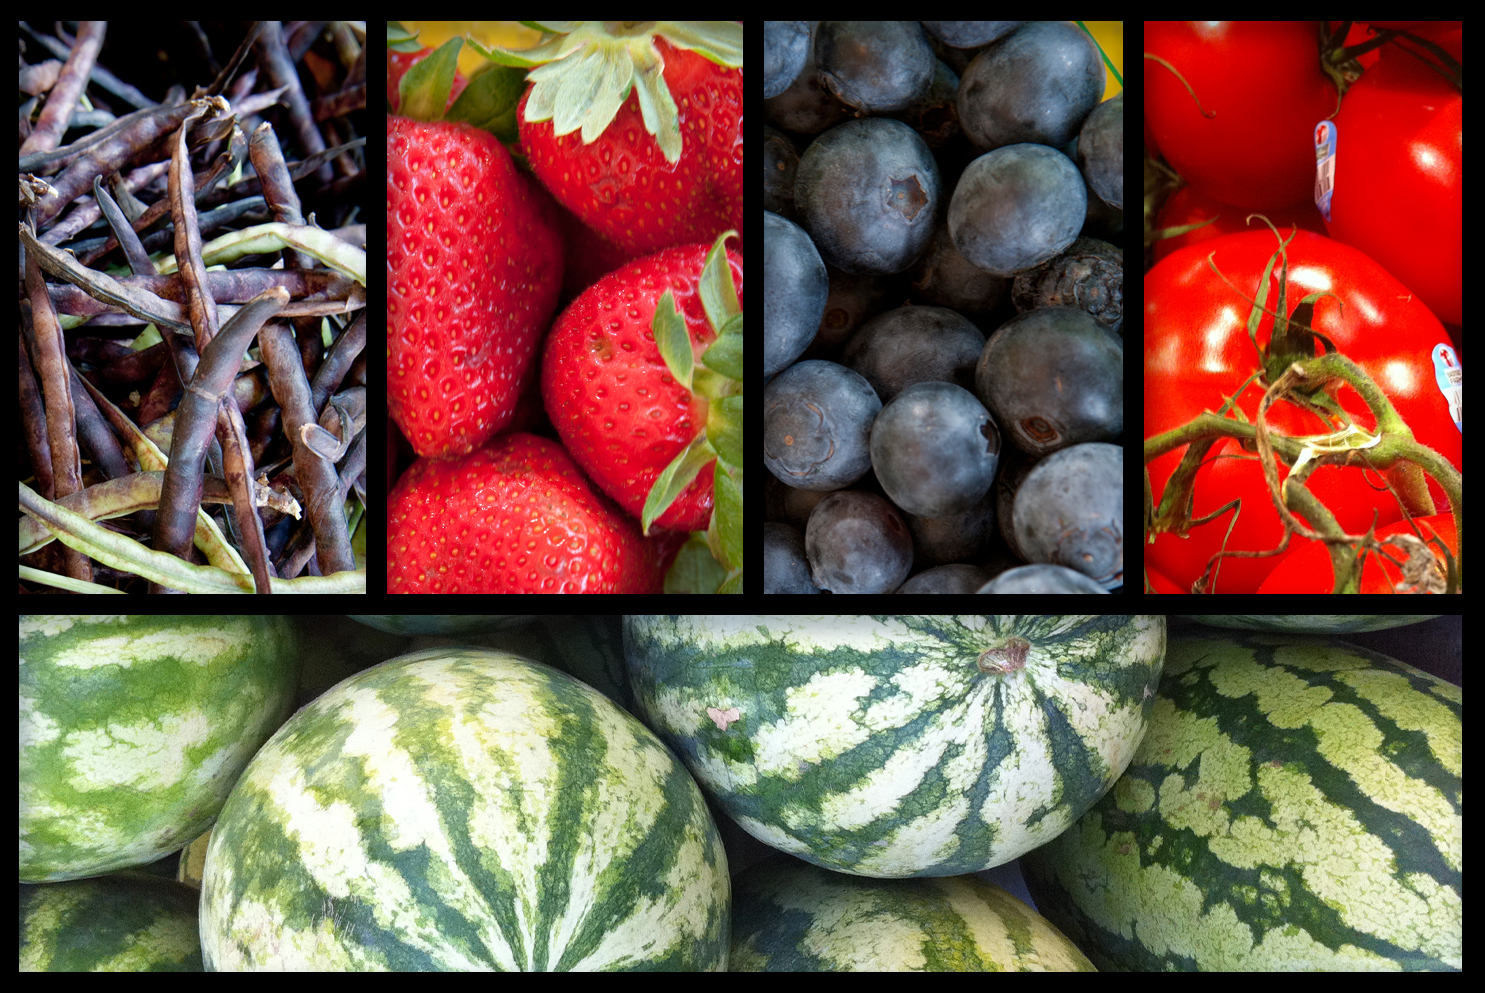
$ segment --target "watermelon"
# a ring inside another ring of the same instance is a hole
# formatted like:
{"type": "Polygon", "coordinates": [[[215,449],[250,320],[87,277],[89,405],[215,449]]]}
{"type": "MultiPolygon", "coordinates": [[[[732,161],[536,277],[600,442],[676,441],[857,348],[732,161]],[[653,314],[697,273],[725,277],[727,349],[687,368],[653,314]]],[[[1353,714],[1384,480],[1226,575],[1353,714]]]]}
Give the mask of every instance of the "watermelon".
{"type": "Polygon", "coordinates": [[[533,619],[536,615],[346,615],[357,621],[385,632],[408,635],[415,634],[443,634],[488,631],[523,624],[533,619]]]}
{"type": "Polygon", "coordinates": [[[597,691],[555,669],[498,651],[456,646],[411,653],[353,675],[301,710],[258,752],[229,799],[208,846],[202,889],[201,941],[207,966],[220,970],[261,969],[368,970],[721,970],[727,963],[729,879],[719,836],[694,782],[652,733],[597,691]]]}
{"type": "Polygon", "coordinates": [[[1129,969],[1278,970],[1458,969],[1461,964],[1461,696],[1459,688],[1377,653],[1320,637],[1211,634],[1174,636],[1149,732],[1125,775],[1105,798],[1060,837],[1020,862],[1039,909],[1101,966],[1129,969]]]}
{"type": "Polygon", "coordinates": [[[826,868],[875,877],[958,875],[1001,864],[1057,835],[1113,784],[1142,738],[1164,651],[1164,615],[771,615],[749,616],[625,615],[626,654],[637,707],[737,823],[764,843],[826,868]]]}
{"type": "Polygon", "coordinates": [[[632,713],[632,699],[623,666],[622,614],[598,615],[556,615],[541,618],[538,622],[504,630],[466,634],[423,635],[412,638],[406,652],[441,646],[464,645],[502,650],[558,668],[597,689],[632,713]]]}
{"type": "Polygon", "coordinates": [[[20,880],[26,882],[76,879],[152,862],[184,846],[211,825],[236,779],[256,749],[283,720],[291,705],[297,666],[292,628],[282,617],[224,615],[20,615],[20,880]]]}
{"type": "Polygon", "coordinates": [[[745,871],[735,880],[731,971],[848,972],[954,971],[1094,971],[1091,963],[1071,942],[1028,906],[1004,890],[971,875],[948,878],[870,880],[831,872],[781,856],[745,871]]]}
{"type": "Polygon", "coordinates": [[[196,891],[175,881],[137,872],[127,872],[94,879],[20,887],[20,971],[72,972],[95,971],[122,972],[202,972],[203,966],[200,949],[196,891]]]}
{"type": "Polygon", "coordinates": [[[1190,615],[1192,619],[1209,625],[1227,628],[1313,634],[1373,631],[1407,625],[1433,619],[1441,615],[1384,615],[1190,615]]]}

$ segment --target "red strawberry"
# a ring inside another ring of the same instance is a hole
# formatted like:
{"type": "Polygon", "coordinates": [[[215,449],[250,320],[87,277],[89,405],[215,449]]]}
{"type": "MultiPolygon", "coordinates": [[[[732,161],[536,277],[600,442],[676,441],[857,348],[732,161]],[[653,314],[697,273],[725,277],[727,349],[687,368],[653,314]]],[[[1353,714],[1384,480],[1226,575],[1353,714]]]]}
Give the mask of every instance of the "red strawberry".
{"type": "Polygon", "coordinates": [[[541,66],[529,74],[531,86],[518,107],[521,140],[534,172],[561,202],[592,227],[632,254],[647,254],[674,244],[712,240],[725,229],[742,231],[743,119],[742,27],[730,22],[582,22],[569,33],[552,36],[540,47],[519,52],[497,50],[496,57],[510,65],[541,66]]]}
{"type": "Polygon", "coordinates": [[[730,466],[742,464],[741,323],[742,256],[736,251],[722,252],[726,234],[715,243],[678,246],[628,264],[601,279],[571,303],[553,326],[543,357],[542,389],[547,411],[572,456],[605,492],[644,523],[682,530],[708,529],[714,504],[713,461],[719,453],[730,466]]]}
{"type": "Polygon", "coordinates": [[[496,439],[487,446],[457,461],[420,460],[402,476],[390,497],[388,593],[638,593],[661,592],[655,549],[641,537],[637,525],[592,490],[568,455],[554,441],[515,432],[496,439]]]}
{"type": "Polygon", "coordinates": [[[504,147],[489,133],[458,123],[424,123],[388,116],[388,380],[390,413],[420,456],[458,457],[479,447],[509,422],[540,336],[553,311],[562,279],[561,246],[552,218],[543,214],[504,147]]]}

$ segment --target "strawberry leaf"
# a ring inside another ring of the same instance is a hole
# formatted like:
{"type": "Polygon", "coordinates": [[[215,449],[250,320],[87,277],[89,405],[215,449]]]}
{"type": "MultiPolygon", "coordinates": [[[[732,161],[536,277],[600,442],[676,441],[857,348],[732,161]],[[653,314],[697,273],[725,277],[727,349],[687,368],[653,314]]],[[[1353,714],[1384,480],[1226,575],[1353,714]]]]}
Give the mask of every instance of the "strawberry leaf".
{"type": "Polygon", "coordinates": [[[743,415],[743,396],[729,396],[710,405],[707,429],[707,437],[718,456],[733,464],[741,464],[743,457],[744,420],[743,415]]]}
{"type": "Polygon", "coordinates": [[[734,68],[743,66],[743,26],[731,21],[658,21],[656,33],[676,47],[690,49],[715,63],[734,68]]]}
{"type": "Polygon", "coordinates": [[[461,38],[452,38],[435,51],[412,66],[402,78],[399,85],[400,100],[399,113],[403,116],[426,122],[442,120],[457,70],[458,53],[462,45],[461,38]]]}
{"type": "Polygon", "coordinates": [[[732,22],[691,22],[641,21],[637,22],[525,22],[549,33],[547,38],[535,48],[516,50],[473,44],[482,55],[502,65],[533,69],[527,77],[533,86],[524,111],[527,122],[552,121],[557,137],[581,130],[583,143],[591,143],[602,135],[632,91],[636,95],[644,124],[669,163],[679,162],[682,146],[678,109],[663,76],[664,62],[653,40],[659,36],[675,47],[692,50],[713,62],[730,67],[742,66],[742,27],[732,22]]]}
{"type": "Polygon", "coordinates": [[[410,32],[397,21],[388,22],[388,45],[391,50],[404,53],[411,53],[419,51],[424,47],[416,40],[417,36],[416,32],[410,32]]]}
{"type": "Polygon", "coordinates": [[[738,381],[743,380],[744,360],[741,315],[737,315],[734,319],[730,319],[722,334],[703,354],[702,361],[706,367],[730,379],[738,381]]]}
{"type": "Polygon", "coordinates": [[[742,470],[740,466],[725,465],[720,459],[713,473],[714,513],[707,532],[708,543],[717,559],[736,569],[741,569],[743,561],[742,470]]]}
{"type": "Polygon", "coordinates": [[[490,65],[477,70],[449,110],[445,119],[466,122],[477,128],[494,133],[503,143],[514,144],[519,140],[515,111],[524,88],[524,74],[518,70],[490,65]]]}
{"type": "Polygon", "coordinates": [[[706,257],[699,287],[704,309],[713,328],[720,330],[729,318],[742,312],[724,246],[728,239],[737,237],[737,231],[727,231],[717,237],[706,257]]]}
{"type": "Polygon", "coordinates": [[[688,390],[692,389],[692,377],[694,362],[691,339],[685,321],[671,292],[667,289],[658,302],[651,326],[658,349],[673,378],[688,390]]]}
{"type": "Polygon", "coordinates": [[[651,524],[666,512],[680,494],[691,483],[706,464],[717,457],[705,434],[698,434],[686,448],[682,450],[656,479],[641,511],[641,521],[644,534],[648,535],[651,524]]]}

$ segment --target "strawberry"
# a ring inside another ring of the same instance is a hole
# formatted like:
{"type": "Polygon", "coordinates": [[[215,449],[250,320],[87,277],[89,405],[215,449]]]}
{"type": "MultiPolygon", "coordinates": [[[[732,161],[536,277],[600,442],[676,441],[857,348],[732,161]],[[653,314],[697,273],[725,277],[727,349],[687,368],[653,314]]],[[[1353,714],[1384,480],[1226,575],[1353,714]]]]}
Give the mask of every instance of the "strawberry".
{"type": "Polygon", "coordinates": [[[510,421],[539,339],[553,311],[562,279],[561,248],[553,217],[545,216],[505,148],[490,134],[462,123],[423,122],[388,116],[388,379],[390,412],[420,457],[459,457],[479,447],[510,421]]]}
{"type": "Polygon", "coordinates": [[[591,488],[569,456],[554,441],[513,432],[454,462],[420,459],[402,476],[390,497],[388,593],[660,593],[660,575],[655,548],[642,538],[636,525],[591,488]]]}
{"type": "Polygon", "coordinates": [[[522,51],[479,48],[488,56],[509,66],[535,67],[517,111],[522,145],[538,178],[585,223],[631,254],[647,254],[674,244],[712,240],[725,229],[743,230],[743,132],[742,27],[732,22],[580,22],[567,33],[549,34],[542,45],[522,51]]]}
{"type": "Polygon", "coordinates": [[[603,278],[574,300],[553,325],[542,362],[542,392],[549,416],[574,459],[622,508],[641,518],[647,534],[651,524],[679,530],[707,530],[715,503],[713,461],[720,453],[728,467],[741,465],[742,423],[742,377],[741,254],[723,249],[730,231],[713,243],[676,246],[624,266],[603,278]]]}

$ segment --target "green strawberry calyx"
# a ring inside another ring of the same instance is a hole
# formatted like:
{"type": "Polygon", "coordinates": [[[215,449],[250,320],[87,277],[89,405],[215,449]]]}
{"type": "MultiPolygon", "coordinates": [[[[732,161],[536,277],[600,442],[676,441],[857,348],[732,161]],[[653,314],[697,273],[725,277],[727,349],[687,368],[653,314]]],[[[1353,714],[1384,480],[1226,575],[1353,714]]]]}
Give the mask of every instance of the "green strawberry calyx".
{"type": "Polygon", "coordinates": [[[678,109],[663,75],[664,59],[653,40],[661,37],[674,47],[690,50],[719,65],[735,69],[743,64],[743,26],[731,21],[607,21],[599,22],[521,22],[546,33],[540,45],[522,50],[487,47],[471,39],[470,45],[497,64],[532,69],[526,78],[533,85],[525,110],[526,122],[552,121],[557,137],[581,130],[583,144],[590,144],[602,135],[632,91],[637,95],[643,121],[668,163],[678,162],[682,148],[678,109]]]}
{"type": "Polygon", "coordinates": [[[646,535],[652,523],[663,515],[709,461],[717,460],[713,478],[714,508],[707,539],[721,559],[740,567],[742,560],[741,498],[743,447],[743,317],[725,248],[726,239],[739,237],[735,230],[721,234],[708,252],[699,283],[700,298],[709,323],[716,335],[696,365],[690,333],[672,294],[668,289],[658,301],[652,328],[659,351],[675,381],[708,400],[707,426],[657,477],[642,508],[641,521],[646,535]]]}

